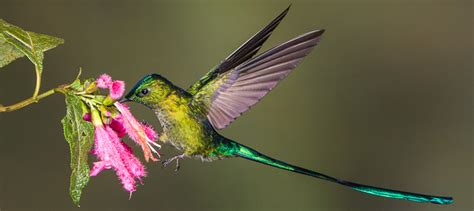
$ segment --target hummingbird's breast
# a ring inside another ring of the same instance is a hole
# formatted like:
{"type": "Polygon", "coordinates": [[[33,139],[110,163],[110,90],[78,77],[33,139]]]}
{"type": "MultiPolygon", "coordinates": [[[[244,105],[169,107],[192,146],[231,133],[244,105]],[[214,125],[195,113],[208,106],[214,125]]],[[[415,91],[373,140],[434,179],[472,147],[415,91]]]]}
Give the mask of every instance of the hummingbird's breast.
{"type": "Polygon", "coordinates": [[[208,128],[209,127],[206,117],[200,116],[200,112],[196,111],[190,104],[190,100],[176,94],[172,94],[155,109],[156,116],[158,118],[163,129],[163,133],[159,139],[163,142],[168,142],[188,156],[207,154],[214,149],[213,144],[213,136],[214,138],[213,130],[208,128]]]}

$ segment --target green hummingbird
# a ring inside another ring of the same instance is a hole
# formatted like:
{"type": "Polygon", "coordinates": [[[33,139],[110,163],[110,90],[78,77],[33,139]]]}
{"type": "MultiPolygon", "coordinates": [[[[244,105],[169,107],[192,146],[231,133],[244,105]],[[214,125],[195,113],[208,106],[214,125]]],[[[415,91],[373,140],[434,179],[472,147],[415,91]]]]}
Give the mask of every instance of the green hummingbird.
{"type": "Polygon", "coordinates": [[[449,204],[453,202],[452,197],[445,197],[426,195],[370,186],[343,180],[284,162],[270,157],[219,134],[216,130],[223,129],[251,107],[276,86],[278,82],[287,76],[297,65],[319,42],[325,30],[314,30],[297,37],[255,56],[257,52],[288,12],[289,7],[253,36],[219,64],[213,68],[203,77],[186,90],[175,85],[165,78],[157,74],[151,74],[138,81],[122,101],[131,101],[142,104],[154,111],[163,129],[159,141],[169,143],[182,153],[164,161],[164,167],[176,160],[176,170],[179,169],[179,160],[185,158],[197,158],[203,161],[210,161],[238,157],[281,169],[325,180],[352,188],[354,190],[382,197],[401,199],[418,202],[429,202],[437,204],[449,204]]]}

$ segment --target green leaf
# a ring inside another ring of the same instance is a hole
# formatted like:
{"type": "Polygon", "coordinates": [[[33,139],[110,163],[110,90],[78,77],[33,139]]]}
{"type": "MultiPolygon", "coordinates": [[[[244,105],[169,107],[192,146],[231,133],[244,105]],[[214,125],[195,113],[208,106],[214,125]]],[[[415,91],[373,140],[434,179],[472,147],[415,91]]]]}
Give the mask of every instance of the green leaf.
{"type": "Polygon", "coordinates": [[[74,81],[70,84],[69,83],[69,88],[73,89],[75,91],[83,91],[81,90],[83,86],[82,85],[80,79],[77,79],[74,81]]]}
{"type": "Polygon", "coordinates": [[[0,18],[0,68],[8,64],[16,59],[26,55],[33,64],[37,67],[39,71],[42,71],[43,52],[44,52],[57,46],[60,44],[65,43],[63,39],[58,38],[42,34],[26,31],[18,27],[8,23],[0,18]]]}
{"type": "Polygon", "coordinates": [[[93,144],[93,140],[94,132],[92,124],[83,120],[83,102],[76,96],[66,92],[66,99],[67,111],[66,115],[62,120],[64,135],[70,147],[71,161],[70,166],[72,171],[70,179],[70,195],[74,203],[79,206],[80,199],[82,191],[88,183],[89,179],[88,153],[89,153],[93,144]]]}

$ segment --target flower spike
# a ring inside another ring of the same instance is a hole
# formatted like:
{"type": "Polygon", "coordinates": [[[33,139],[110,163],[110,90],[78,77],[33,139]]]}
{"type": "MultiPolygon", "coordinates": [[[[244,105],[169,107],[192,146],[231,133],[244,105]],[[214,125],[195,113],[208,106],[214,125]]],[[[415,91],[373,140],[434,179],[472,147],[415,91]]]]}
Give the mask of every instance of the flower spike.
{"type": "Polygon", "coordinates": [[[95,142],[94,153],[101,161],[95,162],[90,174],[91,176],[95,176],[105,169],[114,169],[122,184],[125,190],[133,193],[136,189],[136,178],[140,181],[146,174],[144,166],[140,162],[133,154],[133,153],[129,146],[122,142],[115,131],[109,126],[103,124],[99,112],[96,110],[92,110],[92,122],[95,128],[95,142]]]}

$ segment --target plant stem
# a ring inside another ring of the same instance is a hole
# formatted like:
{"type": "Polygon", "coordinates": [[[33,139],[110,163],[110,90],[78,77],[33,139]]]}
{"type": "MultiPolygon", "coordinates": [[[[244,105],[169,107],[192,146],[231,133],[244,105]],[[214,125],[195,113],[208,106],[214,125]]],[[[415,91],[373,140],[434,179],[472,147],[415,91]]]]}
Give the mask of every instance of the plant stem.
{"type": "Polygon", "coordinates": [[[34,98],[38,96],[40,90],[41,82],[41,71],[37,65],[35,65],[36,79],[36,83],[34,92],[32,98],[34,98]]]}
{"type": "Polygon", "coordinates": [[[64,93],[64,89],[59,87],[58,87],[45,92],[39,95],[37,93],[36,96],[31,97],[27,99],[17,103],[9,106],[4,106],[0,105],[0,112],[9,112],[17,110],[29,105],[33,103],[36,103],[41,99],[58,92],[64,93]]]}

